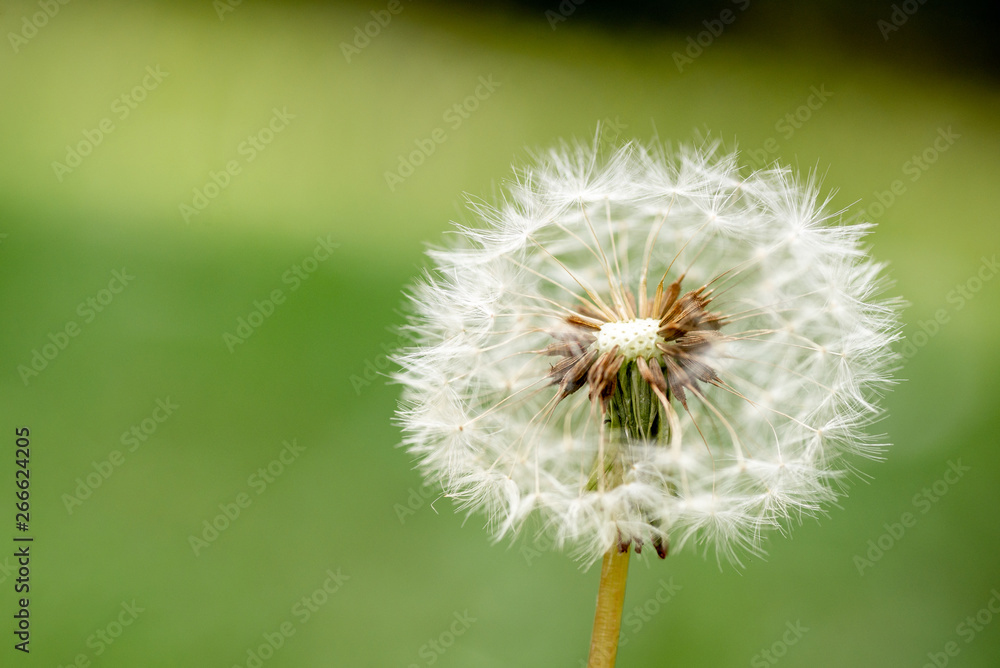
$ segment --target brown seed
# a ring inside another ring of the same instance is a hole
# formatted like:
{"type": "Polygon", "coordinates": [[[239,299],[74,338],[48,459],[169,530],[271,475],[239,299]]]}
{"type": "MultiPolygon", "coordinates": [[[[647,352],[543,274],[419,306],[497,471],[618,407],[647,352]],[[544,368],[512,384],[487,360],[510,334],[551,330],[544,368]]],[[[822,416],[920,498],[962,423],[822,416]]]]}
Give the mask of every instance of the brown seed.
{"type": "Polygon", "coordinates": [[[650,360],[652,364],[648,363],[645,358],[639,357],[636,361],[640,374],[647,383],[665,395],[667,387],[659,361],[655,359],[650,360]]]}
{"type": "Polygon", "coordinates": [[[678,399],[684,408],[687,409],[686,396],[684,390],[686,373],[674,360],[668,357],[665,360],[667,367],[666,379],[670,389],[670,394],[678,399]]]}
{"type": "Polygon", "coordinates": [[[653,544],[658,556],[662,559],[665,559],[668,554],[669,545],[666,540],[657,535],[653,537],[653,544]]]}
{"type": "Polygon", "coordinates": [[[566,316],[566,322],[576,326],[594,330],[600,330],[602,324],[599,319],[587,319],[581,318],[575,315],[566,316]]]}
{"type": "Polygon", "coordinates": [[[618,354],[618,345],[611,350],[603,353],[590,368],[587,375],[587,381],[590,386],[589,397],[591,401],[601,399],[602,409],[606,408],[607,401],[612,397],[617,386],[617,374],[624,360],[624,356],[618,354]]]}
{"type": "Polygon", "coordinates": [[[581,355],[575,358],[567,358],[559,363],[569,363],[568,368],[564,371],[560,381],[559,400],[574,393],[584,385],[596,356],[596,351],[592,349],[581,355]]]}
{"type": "Polygon", "coordinates": [[[666,290],[661,293],[662,287],[662,280],[658,287],[657,294],[657,302],[654,311],[660,318],[663,318],[668,309],[672,307],[680,292],[681,282],[685,276],[682,275],[668,286],[666,290]]]}

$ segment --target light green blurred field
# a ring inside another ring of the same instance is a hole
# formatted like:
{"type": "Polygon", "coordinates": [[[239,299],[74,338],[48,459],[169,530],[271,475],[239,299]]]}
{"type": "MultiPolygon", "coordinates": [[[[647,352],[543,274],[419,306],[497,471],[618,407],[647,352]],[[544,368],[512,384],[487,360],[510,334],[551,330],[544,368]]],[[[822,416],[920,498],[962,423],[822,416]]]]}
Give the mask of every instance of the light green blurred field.
{"type": "MultiPolygon", "coordinates": [[[[0,47],[3,159],[0,163],[0,310],[3,314],[0,390],[5,438],[0,461],[1,534],[13,538],[13,428],[31,427],[32,507],[31,655],[0,646],[0,666],[70,666],[80,654],[95,666],[248,666],[248,653],[282,628],[293,629],[265,666],[575,666],[585,659],[598,574],[539,544],[491,545],[478,517],[466,521],[421,484],[391,422],[397,391],[379,377],[403,303],[401,290],[423,265],[422,249],[464,214],[463,193],[488,195],[530,148],[593,135],[598,122],[624,138],[685,140],[702,131],[804,170],[819,169],[837,207],[872,208],[899,185],[869,242],[909,302],[905,332],[917,344],[878,428],[896,445],[828,516],[768,542],[769,558],[738,572],[688,550],[661,562],[643,557],[633,562],[619,666],[773,666],[760,656],[797,623],[808,629],[779,660],[782,666],[921,666],[956,640],[955,667],[994,666],[1000,653],[1000,618],[969,636],[958,627],[1000,591],[998,404],[1000,281],[973,279],[1000,248],[996,193],[1000,146],[996,86],[864,62],[832,50],[782,52],[725,33],[681,74],[671,60],[687,35],[612,35],[569,20],[553,32],[543,15],[484,19],[469,10],[408,5],[348,64],[340,46],[382,6],[239,5],[221,21],[209,1],[181,4],[69,3],[18,50],[0,47]],[[384,177],[438,127],[447,138],[393,191],[384,177]],[[179,208],[233,160],[240,169],[201,213],[186,222],[179,208]],[[908,511],[917,523],[861,575],[854,561],[908,511]],[[60,181],[52,165],[108,118],[114,129],[60,181]],[[224,337],[277,289],[284,300],[231,353],[224,337]],[[81,329],[35,377],[18,373],[71,320],[81,329]],[[249,502],[215,540],[195,553],[189,539],[239,498],[249,502]],[[124,462],[68,512],[65,498],[117,450],[124,462]],[[241,144],[266,127],[276,108],[294,116],[250,162],[241,144]],[[482,76],[500,85],[456,126],[446,110],[473,94],[482,76]],[[142,83],[148,66],[169,73],[122,119],[122,96],[142,83]],[[934,503],[914,499],[959,461],[969,469],[934,503]],[[91,317],[87,306],[122,268],[136,278],[91,317]],[[924,170],[908,165],[949,128],[959,136],[924,170]],[[97,632],[115,633],[123,603],[144,610],[108,645],[97,632]],[[328,259],[306,264],[319,239],[339,244],[328,259]],[[149,436],[133,452],[121,439],[134,425],[149,436]],[[833,93],[818,108],[802,112],[814,87],[833,93]],[[178,406],[162,423],[150,418],[167,398],[178,406]],[[306,449],[277,467],[286,440],[306,449]],[[316,267],[294,281],[295,265],[316,267]]],[[[0,14],[2,33],[15,32],[38,5],[9,1],[0,14]]],[[[12,629],[13,577],[0,558],[0,612],[12,629]]]]}

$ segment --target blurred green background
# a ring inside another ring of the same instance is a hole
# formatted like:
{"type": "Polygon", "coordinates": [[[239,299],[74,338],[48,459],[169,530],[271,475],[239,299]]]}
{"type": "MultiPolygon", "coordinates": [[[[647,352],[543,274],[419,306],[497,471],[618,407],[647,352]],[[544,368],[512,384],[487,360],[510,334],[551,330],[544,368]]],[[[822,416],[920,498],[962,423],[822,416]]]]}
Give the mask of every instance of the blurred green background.
{"type": "Polygon", "coordinates": [[[679,17],[620,16],[611,28],[587,5],[474,6],[421,3],[3,2],[0,56],[0,266],[2,451],[0,479],[3,555],[14,555],[15,427],[31,429],[31,654],[14,650],[16,559],[0,557],[1,666],[579,666],[586,656],[598,575],[536,541],[491,545],[478,517],[466,521],[418,479],[391,423],[397,391],[383,379],[403,303],[401,290],[424,264],[422,248],[466,215],[462,193],[489,195],[529,149],[593,135],[599,122],[608,138],[685,140],[706,132],[742,149],[752,167],[773,160],[821,172],[837,206],[865,212],[880,225],[869,241],[907,300],[904,381],[885,401],[889,416],[876,427],[895,444],[884,463],[862,462],[866,475],[828,516],[767,541],[768,556],[739,572],[689,550],[661,562],[646,555],[632,561],[619,666],[996,666],[1000,649],[1000,577],[998,408],[1000,281],[993,280],[1000,237],[995,199],[1000,163],[1000,97],[990,61],[954,59],[933,39],[948,10],[920,7],[884,39],[876,20],[891,20],[891,5],[797,24],[775,3],[688,3],[679,17]],[[433,151],[409,158],[439,129],[433,151]]]}

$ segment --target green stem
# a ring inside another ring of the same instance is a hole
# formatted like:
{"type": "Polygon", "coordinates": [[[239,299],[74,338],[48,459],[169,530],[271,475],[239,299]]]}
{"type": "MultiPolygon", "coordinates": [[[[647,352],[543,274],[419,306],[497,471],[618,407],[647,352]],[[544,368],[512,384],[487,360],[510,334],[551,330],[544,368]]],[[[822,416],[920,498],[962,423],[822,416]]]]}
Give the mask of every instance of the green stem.
{"type": "Polygon", "coordinates": [[[630,548],[621,553],[615,544],[603,557],[598,597],[589,655],[588,668],[613,668],[616,660],[626,585],[630,548]]]}

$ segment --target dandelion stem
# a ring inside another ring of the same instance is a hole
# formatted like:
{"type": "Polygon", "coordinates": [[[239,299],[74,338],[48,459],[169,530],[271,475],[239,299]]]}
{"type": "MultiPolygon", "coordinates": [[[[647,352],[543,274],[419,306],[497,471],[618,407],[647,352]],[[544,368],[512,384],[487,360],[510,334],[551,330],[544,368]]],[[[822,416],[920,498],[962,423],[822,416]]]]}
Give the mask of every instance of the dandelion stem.
{"type": "Polygon", "coordinates": [[[620,552],[618,545],[614,545],[603,557],[595,618],[591,641],[588,668],[613,668],[616,660],[630,553],[630,548],[620,552]]]}

